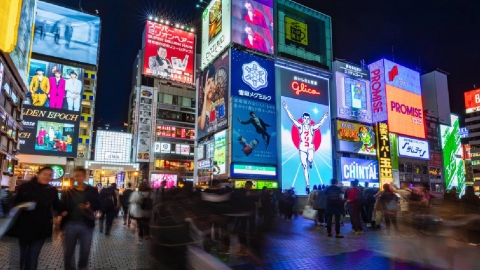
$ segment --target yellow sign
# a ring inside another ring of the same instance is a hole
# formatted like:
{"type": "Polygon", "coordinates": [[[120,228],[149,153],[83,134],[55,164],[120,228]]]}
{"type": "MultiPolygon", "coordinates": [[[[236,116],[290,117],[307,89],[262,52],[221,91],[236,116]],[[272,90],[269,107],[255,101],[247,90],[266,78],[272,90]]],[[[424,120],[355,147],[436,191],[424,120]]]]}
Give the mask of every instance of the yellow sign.
{"type": "Polygon", "coordinates": [[[13,51],[17,42],[17,38],[19,25],[22,6],[22,0],[0,0],[0,50],[4,52],[9,53],[13,51]]]}
{"type": "Polygon", "coordinates": [[[377,151],[379,166],[379,170],[380,188],[382,188],[385,183],[391,184],[393,182],[392,165],[391,159],[390,140],[388,128],[388,124],[380,122],[376,124],[377,142],[377,151]]]}
{"type": "Polygon", "coordinates": [[[303,45],[308,46],[308,25],[305,23],[296,20],[289,17],[285,17],[285,37],[286,39],[303,45]]]}

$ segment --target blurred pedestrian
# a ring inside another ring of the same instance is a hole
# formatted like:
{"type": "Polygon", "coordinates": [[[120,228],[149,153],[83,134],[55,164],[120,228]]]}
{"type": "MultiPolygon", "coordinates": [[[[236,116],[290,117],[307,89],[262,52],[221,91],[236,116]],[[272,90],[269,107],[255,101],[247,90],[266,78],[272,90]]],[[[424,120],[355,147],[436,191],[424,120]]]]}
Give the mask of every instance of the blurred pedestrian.
{"type": "Polygon", "coordinates": [[[364,201],[363,194],[361,190],[358,186],[360,182],[356,179],[352,182],[352,186],[348,191],[348,198],[347,202],[351,208],[351,212],[350,217],[352,219],[353,225],[353,230],[355,234],[363,234],[363,230],[362,225],[360,219],[360,212],[364,205],[364,201]]]}
{"type": "Polygon", "coordinates": [[[247,244],[248,242],[252,243],[255,239],[256,207],[255,202],[258,201],[258,196],[253,193],[252,190],[253,183],[250,181],[246,181],[245,188],[241,189],[236,192],[236,202],[237,208],[244,215],[240,217],[240,228],[239,239],[241,246],[240,250],[237,255],[242,256],[247,256],[247,244]],[[250,239],[250,241],[246,240],[250,239]]]}
{"type": "Polygon", "coordinates": [[[260,217],[263,217],[263,226],[265,227],[269,227],[272,216],[273,192],[272,194],[272,192],[268,190],[266,186],[262,187],[262,191],[259,202],[260,202],[260,206],[259,210],[260,214],[260,217]]]}
{"type": "Polygon", "coordinates": [[[341,216],[345,211],[344,206],[344,202],[342,196],[343,191],[338,185],[338,179],[331,179],[331,185],[326,188],[325,193],[326,208],[325,213],[326,213],[327,231],[329,237],[333,236],[332,235],[332,220],[335,216],[335,228],[336,238],[344,238],[344,236],[340,234],[341,216]]]}
{"type": "Polygon", "coordinates": [[[25,270],[36,270],[38,265],[38,261],[41,250],[46,239],[52,237],[53,225],[53,214],[51,210],[58,211],[60,206],[57,189],[49,184],[52,179],[53,170],[49,167],[44,167],[27,183],[20,186],[15,200],[15,205],[28,202],[32,202],[36,203],[35,209],[31,211],[25,211],[20,214],[15,224],[13,225],[8,234],[19,239],[20,251],[20,269],[25,270]]]}
{"type": "MultiPolygon", "coordinates": [[[[464,194],[461,199],[461,203],[463,210],[463,214],[468,215],[480,215],[480,199],[475,194],[473,186],[466,186],[465,196],[464,194]]],[[[478,245],[480,242],[480,221],[475,221],[470,224],[468,224],[466,228],[467,240],[470,245],[478,245]]]]}
{"type": "Polygon", "coordinates": [[[365,184],[365,188],[363,192],[363,193],[365,200],[365,206],[364,206],[366,218],[366,224],[367,228],[371,228],[372,226],[372,218],[374,210],[375,202],[376,202],[375,195],[376,194],[378,193],[378,189],[374,187],[369,187],[369,183],[367,181],[365,184]]]}
{"type": "Polygon", "coordinates": [[[111,186],[113,189],[115,193],[117,204],[116,202],[115,209],[115,217],[118,217],[121,207],[120,192],[118,188],[116,183],[112,183],[111,186]]]}
{"type": "Polygon", "coordinates": [[[111,185],[110,187],[104,188],[100,191],[101,210],[102,212],[100,219],[100,233],[104,233],[104,223],[106,226],[105,235],[110,235],[111,229],[113,224],[113,220],[115,216],[115,212],[117,208],[117,197],[115,191],[115,186],[111,185]]]}
{"type": "MultiPolygon", "coordinates": [[[[315,210],[317,210],[317,216],[318,214],[318,210],[314,207],[316,203],[318,196],[318,189],[317,185],[314,185],[311,192],[308,195],[307,205],[308,205],[314,209],[315,210]]],[[[318,217],[316,217],[316,218],[314,221],[315,225],[319,226],[317,219],[318,221],[318,217]]],[[[321,190],[321,185],[320,188],[321,190]]]]}
{"type": "Polygon", "coordinates": [[[138,231],[138,243],[142,244],[144,237],[147,241],[150,237],[150,229],[149,225],[152,212],[153,208],[153,195],[151,191],[150,187],[147,182],[143,182],[138,186],[138,191],[133,193],[130,197],[130,205],[129,210],[131,217],[137,221],[138,231]]]}
{"type": "Polygon", "coordinates": [[[397,213],[400,209],[399,200],[397,196],[393,191],[393,190],[389,184],[383,184],[383,193],[379,199],[383,206],[383,214],[385,219],[386,229],[387,231],[385,236],[390,237],[391,235],[390,224],[392,223],[394,227],[396,233],[398,236],[399,230],[397,223],[397,213]]]}
{"type": "Polygon", "coordinates": [[[64,191],[61,200],[62,227],[65,231],[64,246],[64,262],[66,270],[72,269],[76,269],[74,257],[77,242],[79,242],[80,248],[78,265],[78,269],[87,269],[89,265],[89,257],[93,236],[93,230],[95,226],[95,211],[100,210],[100,204],[99,195],[96,189],[86,184],[85,185],[86,174],[86,170],[82,168],[76,168],[74,174],[74,179],[77,183],[77,185],[64,191]]]}
{"type": "Polygon", "coordinates": [[[124,221],[123,225],[127,225],[129,227],[131,223],[131,221],[129,211],[130,197],[133,192],[131,183],[127,183],[127,188],[124,190],[122,198],[123,219],[124,221]]]}
{"type": "Polygon", "coordinates": [[[293,210],[294,212],[295,201],[295,197],[294,192],[291,188],[290,190],[288,190],[286,194],[284,204],[285,202],[285,220],[290,221],[292,220],[293,210]]]}

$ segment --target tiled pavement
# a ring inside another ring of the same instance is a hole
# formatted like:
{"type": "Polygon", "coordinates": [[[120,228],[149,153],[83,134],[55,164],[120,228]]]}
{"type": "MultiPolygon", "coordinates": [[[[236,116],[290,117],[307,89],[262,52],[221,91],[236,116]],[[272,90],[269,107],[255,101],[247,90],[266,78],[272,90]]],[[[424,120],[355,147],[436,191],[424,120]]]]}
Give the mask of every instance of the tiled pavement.
{"type": "MultiPolygon", "coordinates": [[[[232,255],[224,260],[232,269],[375,269],[440,269],[445,267],[449,255],[454,259],[454,269],[480,269],[479,248],[466,246],[443,238],[415,236],[416,237],[384,238],[379,231],[367,231],[365,235],[355,236],[348,231],[349,226],[342,227],[342,232],[347,237],[343,239],[327,238],[325,229],[313,227],[313,223],[300,217],[292,222],[286,222],[278,218],[274,221],[275,227],[265,233],[262,249],[261,264],[251,258],[239,258],[232,255]],[[429,262],[432,266],[423,268],[419,266],[429,262]]],[[[121,225],[121,220],[117,219],[111,236],[107,237],[96,232],[94,238],[91,254],[90,269],[166,269],[151,255],[149,244],[138,245],[135,233],[121,225]]],[[[40,269],[63,269],[62,249],[60,236],[45,245],[42,251],[40,263],[40,269]]],[[[18,250],[15,239],[3,238],[0,242],[0,269],[18,269],[18,250]]],[[[232,251],[235,251],[236,239],[232,238],[232,251]]]]}

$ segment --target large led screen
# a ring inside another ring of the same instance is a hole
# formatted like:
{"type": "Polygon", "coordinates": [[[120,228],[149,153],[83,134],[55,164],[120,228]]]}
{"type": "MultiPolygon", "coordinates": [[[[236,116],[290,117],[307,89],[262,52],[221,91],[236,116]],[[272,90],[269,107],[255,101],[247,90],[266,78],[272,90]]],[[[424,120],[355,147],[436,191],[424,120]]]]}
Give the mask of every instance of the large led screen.
{"type": "Polygon", "coordinates": [[[386,87],[388,110],[388,123],[390,132],[414,137],[419,138],[425,138],[425,132],[423,112],[422,96],[388,85],[386,87]]]}
{"type": "Polygon", "coordinates": [[[395,63],[388,60],[384,59],[385,76],[387,84],[410,92],[421,96],[421,89],[420,76],[419,72],[412,70],[395,63]]]}
{"type": "Polygon", "coordinates": [[[33,46],[33,52],[58,58],[95,65],[97,65],[97,58],[99,42],[100,24],[100,18],[92,15],[40,1],[38,3],[35,24],[35,34],[33,46]]]}
{"type": "Polygon", "coordinates": [[[201,69],[206,68],[210,63],[216,59],[219,55],[231,42],[231,0],[212,0],[202,14],[202,44],[201,65],[201,69]]]}
{"type": "Polygon", "coordinates": [[[132,141],[132,133],[97,130],[96,134],[95,155],[95,161],[110,162],[130,162],[131,149],[132,141]]]}
{"type": "Polygon", "coordinates": [[[32,107],[23,109],[23,131],[20,132],[19,137],[21,153],[39,155],[55,156],[76,157],[77,153],[78,133],[78,127],[80,119],[80,115],[64,110],[52,110],[48,108],[38,108],[32,107]]]}
{"type": "Polygon", "coordinates": [[[273,14],[273,0],[244,0],[242,1],[232,1],[232,41],[236,43],[244,46],[250,49],[257,50],[264,53],[273,54],[274,52],[274,40],[273,35],[274,31],[273,14]]]}
{"type": "Polygon", "coordinates": [[[175,174],[166,174],[158,173],[155,173],[151,174],[151,184],[152,188],[158,188],[162,187],[162,183],[164,183],[165,188],[171,188],[176,187],[177,183],[177,175],[175,174]]]}
{"type": "Polygon", "coordinates": [[[198,96],[197,138],[201,138],[227,127],[228,125],[228,101],[229,79],[229,51],[226,51],[223,55],[205,69],[199,79],[198,96]]]}
{"type": "Polygon", "coordinates": [[[250,100],[245,98],[233,97],[232,111],[234,119],[232,121],[232,162],[248,164],[276,164],[277,158],[277,148],[276,144],[277,138],[276,108],[274,104],[250,100]]]}
{"type": "Polygon", "coordinates": [[[195,37],[194,33],[185,31],[180,29],[149,21],[147,20],[145,32],[144,62],[143,74],[160,78],[188,84],[194,84],[195,58],[195,37]]]}
{"type": "Polygon", "coordinates": [[[342,181],[352,181],[357,179],[361,182],[365,182],[378,183],[379,180],[378,175],[378,160],[371,160],[354,158],[340,157],[340,167],[341,177],[342,181]]]}
{"type": "Polygon", "coordinates": [[[372,126],[343,121],[337,121],[337,136],[338,138],[337,143],[338,151],[343,152],[347,152],[360,154],[367,155],[376,155],[376,139],[375,132],[372,126]]]}
{"type": "Polygon", "coordinates": [[[477,89],[472,91],[466,92],[464,93],[465,105],[466,113],[470,113],[479,111],[480,109],[480,89],[477,89]]]}
{"type": "Polygon", "coordinates": [[[272,103],[275,103],[275,79],[274,62],[270,60],[232,49],[231,52],[231,95],[253,100],[272,103]]]}
{"type": "Polygon", "coordinates": [[[80,113],[83,87],[84,70],[80,68],[71,66],[31,59],[28,80],[29,92],[26,93],[26,98],[23,105],[31,105],[34,107],[44,107],[56,110],[66,110],[80,113]]]}
{"type": "Polygon", "coordinates": [[[287,97],[297,99],[310,101],[310,102],[328,105],[329,103],[329,84],[328,79],[325,79],[308,74],[303,72],[277,66],[275,71],[276,85],[277,88],[281,88],[281,95],[287,97]]]}
{"type": "Polygon", "coordinates": [[[443,159],[445,180],[446,182],[446,189],[449,190],[454,187],[456,187],[458,193],[463,194],[465,190],[465,181],[464,162],[462,159],[462,150],[459,129],[459,118],[455,115],[451,115],[451,120],[452,126],[440,125],[440,129],[442,148],[443,159]]]}

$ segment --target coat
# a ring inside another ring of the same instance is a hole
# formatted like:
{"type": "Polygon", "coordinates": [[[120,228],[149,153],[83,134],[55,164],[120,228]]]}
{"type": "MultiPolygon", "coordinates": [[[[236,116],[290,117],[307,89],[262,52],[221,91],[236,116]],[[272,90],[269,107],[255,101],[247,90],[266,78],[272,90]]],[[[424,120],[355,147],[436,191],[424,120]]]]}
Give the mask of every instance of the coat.
{"type": "Polygon", "coordinates": [[[39,82],[38,75],[34,75],[36,76],[33,76],[31,81],[30,84],[30,91],[34,93],[38,90],[40,90],[47,94],[50,92],[50,85],[49,81],[47,77],[43,76],[42,80],[39,85],[39,82]]]}
{"type": "MultiPolygon", "coordinates": [[[[95,227],[95,219],[94,212],[100,210],[101,207],[99,194],[97,190],[90,186],[86,186],[88,187],[84,190],[85,202],[90,202],[90,211],[86,213],[89,216],[85,216],[85,223],[88,227],[93,228],[95,227]]],[[[79,206],[74,205],[72,197],[72,191],[70,187],[62,193],[61,206],[60,212],[66,211],[68,213],[72,212],[71,208],[79,206]]],[[[62,218],[62,228],[65,223],[69,221],[70,216],[68,215],[62,218]]]]}
{"type": "Polygon", "coordinates": [[[54,99],[57,98],[61,100],[62,102],[65,95],[66,80],[62,78],[60,78],[58,86],[57,87],[56,79],[55,77],[51,77],[50,79],[49,77],[50,89],[50,93],[49,91],[50,97],[50,99],[54,99]]]}
{"type": "Polygon", "coordinates": [[[152,210],[143,210],[140,205],[141,202],[143,198],[150,197],[153,202],[154,198],[154,197],[152,192],[144,192],[136,191],[131,194],[130,199],[129,214],[134,218],[150,218],[152,213],[152,210]]]}

